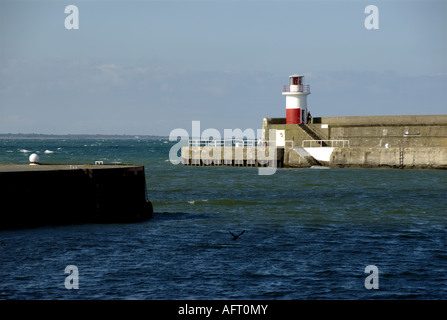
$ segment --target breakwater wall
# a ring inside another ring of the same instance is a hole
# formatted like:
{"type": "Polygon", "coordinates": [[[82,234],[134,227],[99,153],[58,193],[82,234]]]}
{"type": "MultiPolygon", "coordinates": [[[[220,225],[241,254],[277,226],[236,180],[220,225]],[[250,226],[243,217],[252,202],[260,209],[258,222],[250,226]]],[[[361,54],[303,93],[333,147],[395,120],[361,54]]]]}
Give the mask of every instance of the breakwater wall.
{"type": "Polygon", "coordinates": [[[314,158],[322,164],[334,167],[370,167],[424,168],[447,169],[447,115],[405,115],[403,116],[325,117],[313,118],[309,124],[285,124],[285,118],[265,118],[263,122],[264,133],[270,130],[284,130],[286,143],[284,154],[284,167],[307,167],[312,165],[309,157],[304,157],[302,152],[296,152],[301,148],[316,155],[314,158]],[[315,149],[310,147],[309,141],[315,141],[322,149],[319,154],[315,153],[315,149]],[[333,141],[347,141],[346,145],[342,147],[337,146],[330,148],[333,141]],[[287,148],[287,144],[294,147],[287,148]]]}
{"type": "Polygon", "coordinates": [[[31,227],[46,225],[55,225],[85,223],[108,223],[135,222],[151,218],[153,213],[152,204],[147,200],[145,172],[143,166],[119,165],[0,165],[0,197],[3,208],[0,214],[0,229],[31,227]]]}
{"type": "Polygon", "coordinates": [[[375,168],[384,167],[408,169],[447,169],[447,147],[412,147],[408,148],[335,148],[331,155],[331,159],[328,165],[332,167],[352,167],[375,168]]]}
{"type": "Polygon", "coordinates": [[[182,147],[181,152],[182,161],[183,165],[201,166],[207,165],[216,166],[226,165],[231,166],[243,166],[266,167],[270,166],[279,167],[284,167],[284,148],[277,148],[261,146],[229,146],[225,147],[217,146],[189,146],[187,147],[182,147]]]}

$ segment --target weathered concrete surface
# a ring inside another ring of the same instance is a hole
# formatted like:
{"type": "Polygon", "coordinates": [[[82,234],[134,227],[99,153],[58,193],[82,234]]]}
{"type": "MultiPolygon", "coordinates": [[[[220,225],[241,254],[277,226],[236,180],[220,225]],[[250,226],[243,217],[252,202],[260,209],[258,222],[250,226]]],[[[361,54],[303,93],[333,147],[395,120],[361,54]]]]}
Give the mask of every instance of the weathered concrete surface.
{"type": "Polygon", "coordinates": [[[252,146],[236,147],[232,146],[222,147],[192,147],[182,147],[181,151],[182,163],[185,165],[219,165],[242,166],[271,166],[271,161],[276,161],[276,167],[282,167],[284,160],[284,148],[268,147],[256,147],[252,146]],[[276,149],[276,155],[274,154],[276,149]]]}
{"type": "MultiPolygon", "coordinates": [[[[350,140],[350,147],[382,147],[387,145],[390,147],[447,147],[447,115],[415,115],[413,116],[382,116],[330,117],[312,118],[313,123],[305,125],[310,129],[322,140],[350,140]]],[[[301,129],[299,125],[285,125],[285,119],[264,119],[264,130],[269,129],[273,129],[286,130],[286,140],[293,141],[295,146],[300,147],[303,140],[315,139],[301,129]]]]}
{"type": "Polygon", "coordinates": [[[447,169],[447,148],[437,147],[426,148],[422,147],[418,148],[335,148],[331,156],[331,160],[329,164],[332,167],[367,167],[365,168],[378,167],[407,168],[432,169],[447,169]]]}
{"type": "Polygon", "coordinates": [[[83,165],[0,165],[0,196],[3,208],[0,213],[0,229],[30,227],[47,225],[86,223],[127,222],[140,221],[151,217],[153,211],[151,203],[147,199],[144,166],[106,165],[93,166],[83,165]]]}
{"type": "Polygon", "coordinates": [[[447,126],[447,115],[388,115],[386,116],[352,116],[330,117],[316,117],[312,119],[312,123],[325,123],[330,125],[349,126],[399,126],[403,125],[420,126],[440,126],[438,125],[447,126]]]}
{"type": "MultiPolygon", "coordinates": [[[[349,152],[342,148],[337,148],[331,157],[330,165],[337,166],[347,166],[378,167],[385,166],[405,168],[437,168],[446,169],[447,127],[447,115],[404,115],[402,116],[327,117],[313,118],[311,123],[304,126],[285,124],[285,118],[265,118],[263,124],[264,133],[270,129],[285,130],[285,139],[297,147],[301,147],[303,140],[327,140],[348,140],[351,148],[349,152]],[[401,157],[402,147],[404,151],[404,158],[401,157]],[[312,136],[307,132],[312,130],[312,136]]],[[[292,167],[305,167],[311,165],[290,148],[286,148],[284,156],[284,165],[292,167]]]]}

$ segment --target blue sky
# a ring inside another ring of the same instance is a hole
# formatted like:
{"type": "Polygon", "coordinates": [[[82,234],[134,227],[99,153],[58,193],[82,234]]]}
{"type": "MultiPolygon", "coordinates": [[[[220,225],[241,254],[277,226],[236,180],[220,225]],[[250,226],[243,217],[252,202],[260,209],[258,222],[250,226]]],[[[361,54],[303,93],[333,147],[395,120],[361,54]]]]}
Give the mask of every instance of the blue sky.
{"type": "Polygon", "coordinates": [[[154,1],[55,1],[12,1],[0,0],[0,133],[109,134],[141,134],[168,135],[175,127],[191,131],[191,121],[201,120],[201,128],[232,129],[261,128],[263,117],[285,117],[285,97],[280,93],[290,74],[303,73],[312,93],[308,98],[308,106],[313,116],[386,115],[411,114],[447,114],[447,1],[415,0],[360,1],[281,0],[275,1],[250,0],[154,1]],[[364,8],[371,3],[379,8],[379,30],[366,30],[364,8]],[[76,5],[79,10],[79,30],[67,30],[64,25],[66,5],[76,5]]]}

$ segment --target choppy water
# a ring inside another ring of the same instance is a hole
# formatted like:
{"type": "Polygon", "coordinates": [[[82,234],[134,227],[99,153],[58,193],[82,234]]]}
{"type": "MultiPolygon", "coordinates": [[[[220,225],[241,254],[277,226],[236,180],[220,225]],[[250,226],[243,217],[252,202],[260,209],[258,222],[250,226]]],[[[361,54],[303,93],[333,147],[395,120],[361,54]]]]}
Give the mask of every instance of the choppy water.
{"type": "Polygon", "coordinates": [[[172,143],[164,140],[0,140],[0,163],[27,163],[30,152],[38,152],[43,163],[93,163],[97,160],[145,165],[149,198],[155,207],[154,219],[135,224],[81,225],[0,231],[0,299],[445,299],[447,295],[447,171],[410,170],[338,169],[321,170],[309,169],[280,169],[272,176],[259,176],[256,168],[228,167],[189,167],[171,164],[167,159],[172,143]],[[67,290],[64,285],[67,275],[64,268],[74,264],[79,270],[79,290],[67,290]],[[379,289],[365,289],[365,268],[368,264],[378,267],[379,289]],[[247,230],[238,240],[233,241],[229,231],[235,233],[247,230]]]}

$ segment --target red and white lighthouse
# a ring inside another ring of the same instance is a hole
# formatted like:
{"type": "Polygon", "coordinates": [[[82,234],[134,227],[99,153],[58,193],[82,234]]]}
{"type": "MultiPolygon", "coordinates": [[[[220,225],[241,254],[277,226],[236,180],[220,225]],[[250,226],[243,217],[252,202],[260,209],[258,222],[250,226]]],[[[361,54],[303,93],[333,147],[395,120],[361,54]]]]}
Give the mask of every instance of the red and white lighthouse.
{"type": "Polygon", "coordinates": [[[286,96],[286,124],[297,124],[306,123],[308,115],[307,106],[307,97],[310,93],[310,85],[304,85],[304,76],[302,75],[295,74],[289,76],[289,85],[284,85],[282,94],[286,96]]]}

